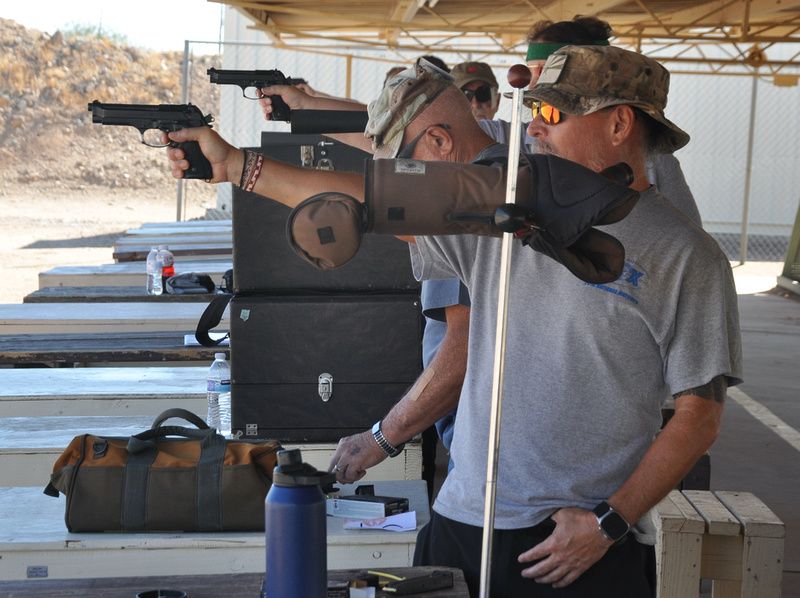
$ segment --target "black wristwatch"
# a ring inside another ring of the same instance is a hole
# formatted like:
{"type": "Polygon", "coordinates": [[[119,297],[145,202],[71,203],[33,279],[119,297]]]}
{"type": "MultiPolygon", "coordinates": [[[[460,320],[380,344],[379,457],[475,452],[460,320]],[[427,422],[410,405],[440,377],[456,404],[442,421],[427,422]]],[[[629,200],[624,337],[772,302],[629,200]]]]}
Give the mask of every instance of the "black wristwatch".
{"type": "Polygon", "coordinates": [[[372,433],[375,440],[382,450],[391,458],[395,457],[401,454],[406,443],[402,443],[395,447],[386,440],[382,433],[380,426],[380,420],[373,425],[372,433]]]}
{"type": "Polygon", "coordinates": [[[599,529],[608,540],[616,542],[622,539],[630,531],[630,525],[621,514],[612,508],[607,502],[603,501],[592,510],[597,517],[599,529]]]}

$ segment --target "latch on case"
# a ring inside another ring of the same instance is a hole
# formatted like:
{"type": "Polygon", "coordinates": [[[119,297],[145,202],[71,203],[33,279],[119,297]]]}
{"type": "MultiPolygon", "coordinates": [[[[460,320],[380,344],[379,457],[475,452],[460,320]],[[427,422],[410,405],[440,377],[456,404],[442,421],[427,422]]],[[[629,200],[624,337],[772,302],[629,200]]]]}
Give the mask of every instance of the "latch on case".
{"type": "Polygon", "coordinates": [[[323,402],[327,402],[331,397],[333,390],[333,378],[331,374],[327,373],[319,374],[318,381],[318,392],[323,402]]]}
{"type": "Polygon", "coordinates": [[[300,148],[300,161],[302,167],[312,167],[314,158],[314,147],[309,145],[301,145],[300,148]]]}

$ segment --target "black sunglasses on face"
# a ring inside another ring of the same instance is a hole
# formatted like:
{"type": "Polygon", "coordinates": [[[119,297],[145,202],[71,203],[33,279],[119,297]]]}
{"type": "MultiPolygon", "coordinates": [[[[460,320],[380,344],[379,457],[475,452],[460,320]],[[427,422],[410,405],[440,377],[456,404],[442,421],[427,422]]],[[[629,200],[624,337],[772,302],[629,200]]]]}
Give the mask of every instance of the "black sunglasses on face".
{"type": "Polygon", "coordinates": [[[488,84],[484,84],[473,90],[461,89],[470,103],[472,101],[473,97],[480,103],[490,102],[492,96],[491,92],[491,88],[488,84]]]}

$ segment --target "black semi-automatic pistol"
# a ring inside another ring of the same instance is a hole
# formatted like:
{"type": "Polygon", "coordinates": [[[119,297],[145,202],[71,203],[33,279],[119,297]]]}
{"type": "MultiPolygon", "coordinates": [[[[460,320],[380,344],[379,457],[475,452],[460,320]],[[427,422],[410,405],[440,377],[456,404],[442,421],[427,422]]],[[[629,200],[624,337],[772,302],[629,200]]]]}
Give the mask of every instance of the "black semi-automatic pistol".
{"type": "Polygon", "coordinates": [[[178,142],[170,141],[166,144],[153,137],[146,137],[147,131],[158,130],[167,133],[193,127],[210,126],[214,119],[210,114],[204,116],[199,108],[191,104],[162,104],[158,105],[136,104],[122,104],[102,103],[96,100],[88,104],[88,109],[92,114],[92,122],[107,125],[120,125],[131,126],[139,130],[142,143],[151,147],[178,147],[184,150],[186,159],[191,165],[184,173],[185,179],[213,179],[212,166],[202,152],[197,141],[178,142]]]}

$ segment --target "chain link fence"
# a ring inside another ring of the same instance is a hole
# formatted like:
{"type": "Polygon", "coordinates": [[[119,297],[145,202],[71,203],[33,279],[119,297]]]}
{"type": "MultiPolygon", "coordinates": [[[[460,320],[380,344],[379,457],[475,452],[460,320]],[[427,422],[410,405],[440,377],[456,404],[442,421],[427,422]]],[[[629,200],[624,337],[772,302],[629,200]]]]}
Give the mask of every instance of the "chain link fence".
{"type": "MultiPolygon", "coordinates": [[[[800,152],[796,151],[800,122],[800,86],[776,86],[773,78],[735,75],[675,74],[672,78],[667,116],[692,136],[692,142],[676,154],[698,205],[706,231],[716,238],[729,258],[735,261],[784,261],[800,198],[800,152]]],[[[316,91],[367,103],[379,93],[389,68],[410,64],[417,56],[403,56],[389,50],[338,52],[322,50],[318,52],[280,49],[268,43],[234,42],[213,43],[187,42],[187,57],[214,55],[215,68],[246,70],[279,69],[285,76],[305,79],[316,91]]],[[[200,106],[216,118],[215,127],[227,141],[239,147],[259,147],[263,131],[291,131],[288,124],[265,121],[258,102],[244,98],[242,90],[234,85],[220,88],[220,106],[200,106]]],[[[511,89],[505,82],[508,67],[520,61],[520,57],[490,57],[489,61],[503,92],[511,89]]],[[[185,101],[208,96],[209,78],[184,79],[185,101]]],[[[231,194],[229,183],[218,188],[218,210],[229,217],[231,194]]],[[[478,57],[438,54],[449,66],[478,57]]],[[[497,118],[510,119],[510,100],[502,98],[497,118]]]]}

